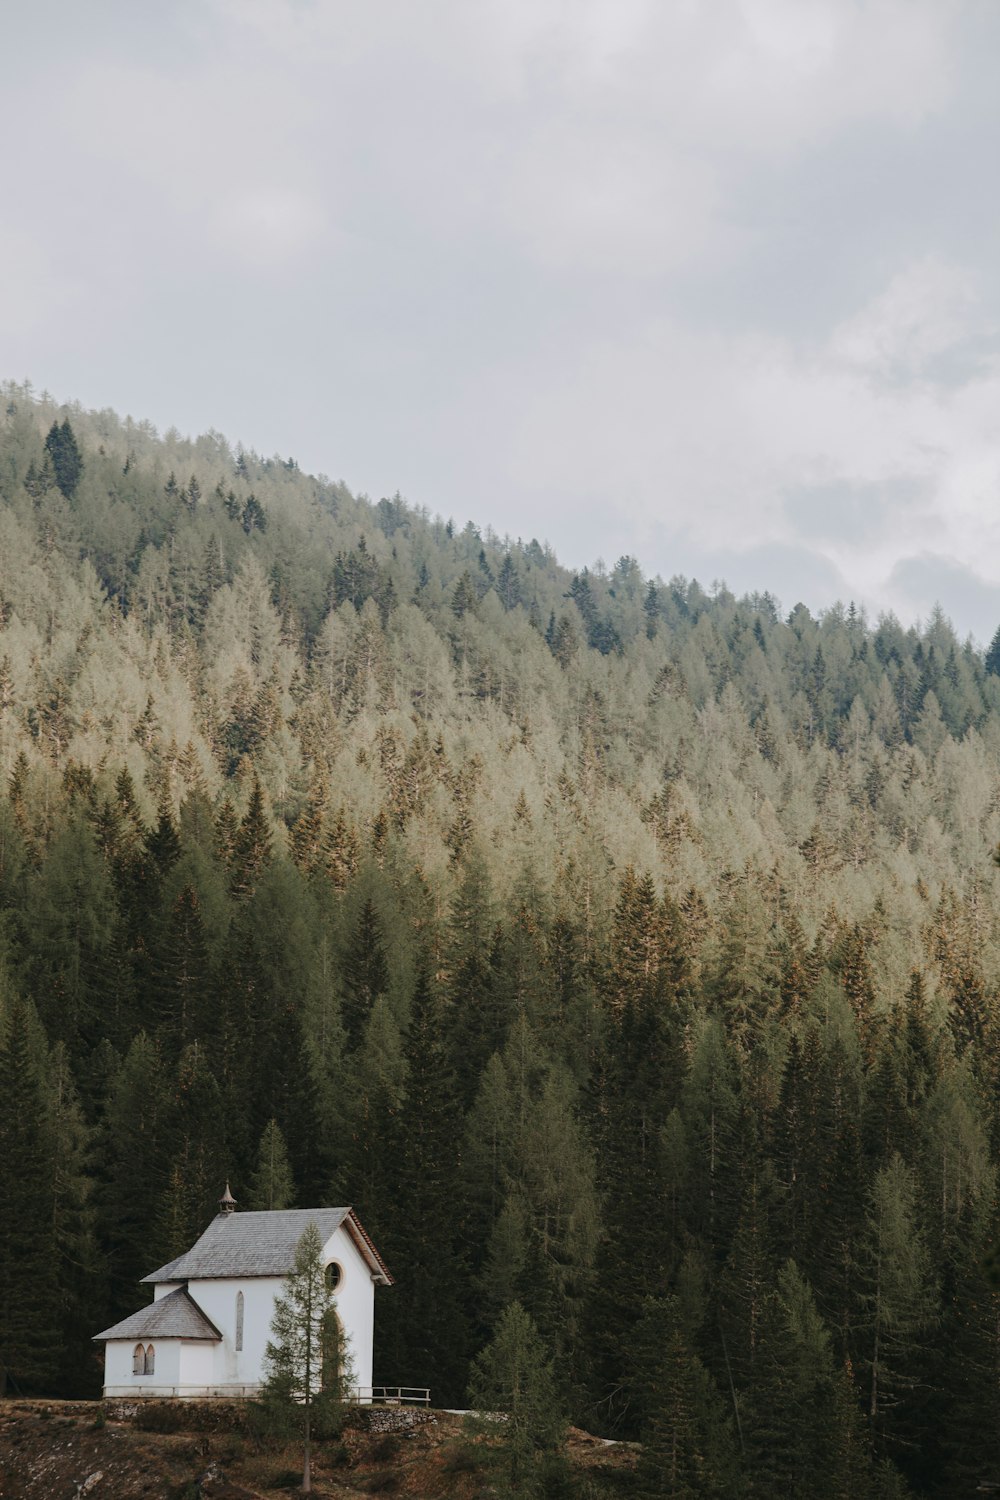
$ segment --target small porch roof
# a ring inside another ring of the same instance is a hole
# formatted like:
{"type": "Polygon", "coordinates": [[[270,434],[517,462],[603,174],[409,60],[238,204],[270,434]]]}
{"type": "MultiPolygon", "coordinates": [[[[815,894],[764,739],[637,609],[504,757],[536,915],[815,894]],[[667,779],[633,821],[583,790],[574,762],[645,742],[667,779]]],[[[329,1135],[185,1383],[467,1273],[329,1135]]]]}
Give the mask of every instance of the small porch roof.
{"type": "Polygon", "coordinates": [[[94,1337],[94,1341],[127,1340],[145,1340],[155,1338],[176,1338],[217,1342],[222,1341],[222,1335],[190,1295],[185,1287],[178,1288],[94,1337]]]}

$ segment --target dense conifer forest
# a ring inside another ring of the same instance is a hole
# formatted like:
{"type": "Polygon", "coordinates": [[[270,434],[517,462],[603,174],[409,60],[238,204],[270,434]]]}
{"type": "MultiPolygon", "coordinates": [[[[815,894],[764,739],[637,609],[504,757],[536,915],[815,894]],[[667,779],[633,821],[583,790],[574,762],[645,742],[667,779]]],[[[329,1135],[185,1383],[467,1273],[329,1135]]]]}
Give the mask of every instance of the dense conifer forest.
{"type": "Polygon", "coordinates": [[[1000,644],[984,657],[937,613],[919,630],[838,606],[816,617],[802,604],[645,576],[633,557],[570,574],[545,546],[429,516],[396,496],[372,502],[284,460],[57,403],[11,383],[0,399],[0,1357],[7,1391],[97,1394],[102,1373],[91,1335],[148,1300],[139,1278],[189,1245],[209,1220],[227,1176],[242,1208],[352,1202],[398,1279],[379,1299],[375,1380],[429,1386],[439,1404],[462,1405],[473,1363],[516,1302],[555,1370],[554,1406],[591,1431],[643,1442],[636,1496],[953,1497],[1000,1478],[1000,1293],[990,1275],[1000,1161],[1000,869],[1000,644]]]}

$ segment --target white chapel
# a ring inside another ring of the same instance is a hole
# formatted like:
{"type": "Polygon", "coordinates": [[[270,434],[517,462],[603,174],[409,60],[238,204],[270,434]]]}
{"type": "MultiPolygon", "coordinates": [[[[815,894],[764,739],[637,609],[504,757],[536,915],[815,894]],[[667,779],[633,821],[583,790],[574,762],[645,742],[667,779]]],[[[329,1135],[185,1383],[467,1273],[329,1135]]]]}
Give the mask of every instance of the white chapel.
{"type": "Polygon", "coordinates": [[[104,1397],[217,1398],[256,1395],[265,1379],[264,1360],[276,1300],[292,1268],[298,1240],[311,1221],[318,1227],[328,1284],[335,1293],[337,1315],[348,1345],[356,1382],[363,1389],[371,1387],[372,1377],[375,1285],[392,1285],[393,1278],[351,1207],[237,1213],[228,1186],[217,1216],[189,1251],[142,1279],[153,1287],[153,1302],[95,1337],[105,1343],[104,1397]]]}

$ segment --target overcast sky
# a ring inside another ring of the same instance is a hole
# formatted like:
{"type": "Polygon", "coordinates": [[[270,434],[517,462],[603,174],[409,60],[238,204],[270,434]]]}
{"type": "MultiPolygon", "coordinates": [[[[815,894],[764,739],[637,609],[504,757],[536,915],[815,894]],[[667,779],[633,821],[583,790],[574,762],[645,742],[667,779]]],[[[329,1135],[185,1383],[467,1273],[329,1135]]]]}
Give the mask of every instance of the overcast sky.
{"type": "Polygon", "coordinates": [[[5,10],[0,36],[0,120],[5,148],[0,210],[0,374],[193,434],[211,427],[264,453],[279,451],[374,498],[397,491],[436,512],[549,542],[573,567],[632,552],[648,574],[683,574],[818,607],[853,598],[912,622],[940,601],[959,629],[987,642],[1000,622],[1000,13],[996,0],[179,0],[155,7],[127,0],[38,0],[5,10]]]}

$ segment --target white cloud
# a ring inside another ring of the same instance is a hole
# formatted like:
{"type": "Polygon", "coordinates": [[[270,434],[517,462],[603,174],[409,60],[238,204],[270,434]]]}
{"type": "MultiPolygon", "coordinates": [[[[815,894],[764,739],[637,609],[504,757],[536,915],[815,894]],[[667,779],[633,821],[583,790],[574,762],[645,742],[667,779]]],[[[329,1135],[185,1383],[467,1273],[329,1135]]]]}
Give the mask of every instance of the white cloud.
{"type": "MultiPolygon", "coordinates": [[[[0,223],[0,340],[30,339],[38,330],[65,313],[78,291],[71,278],[56,272],[42,240],[28,228],[0,223]]],[[[14,372],[7,370],[6,378],[14,377],[14,372]]]]}
{"type": "Polygon", "coordinates": [[[281,266],[302,256],[316,253],[328,244],[329,226],[321,205],[308,196],[278,185],[257,187],[223,194],[211,209],[212,238],[218,246],[252,266],[281,266]]]}
{"type": "Polygon", "coordinates": [[[976,279],[967,268],[951,265],[929,256],[903,268],[872,301],[836,329],[830,345],[834,356],[877,376],[921,376],[929,359],[953,349],[972,335],[984,332],[981,308],[978,304],[976,279]]]}
{"type": "Polygon", "coordinates": [[[803,349],[787,340],[748,334],[709,337],[669,321],[626,338],[593,343],[577,357],[533,380],[529,368],[505,374],[522,391],[505,478],[504,492],[530,495],[568,528],[574,507],[614,507],[623,543],[656,565],[685,546],[694,556],[803,547],[822,555],[858,596],[884,605],[900,552],[936,551],[996,582],[1000,581],[1000,358],[980,361],[963,383],[872,379],[890,364],[921,362],[979,327],[969,279],[961,267],[922,264],[902,269],[872,304],[819,348],[803,349]],[[819,525],[816,506],[828,510],[819,525]]]}

